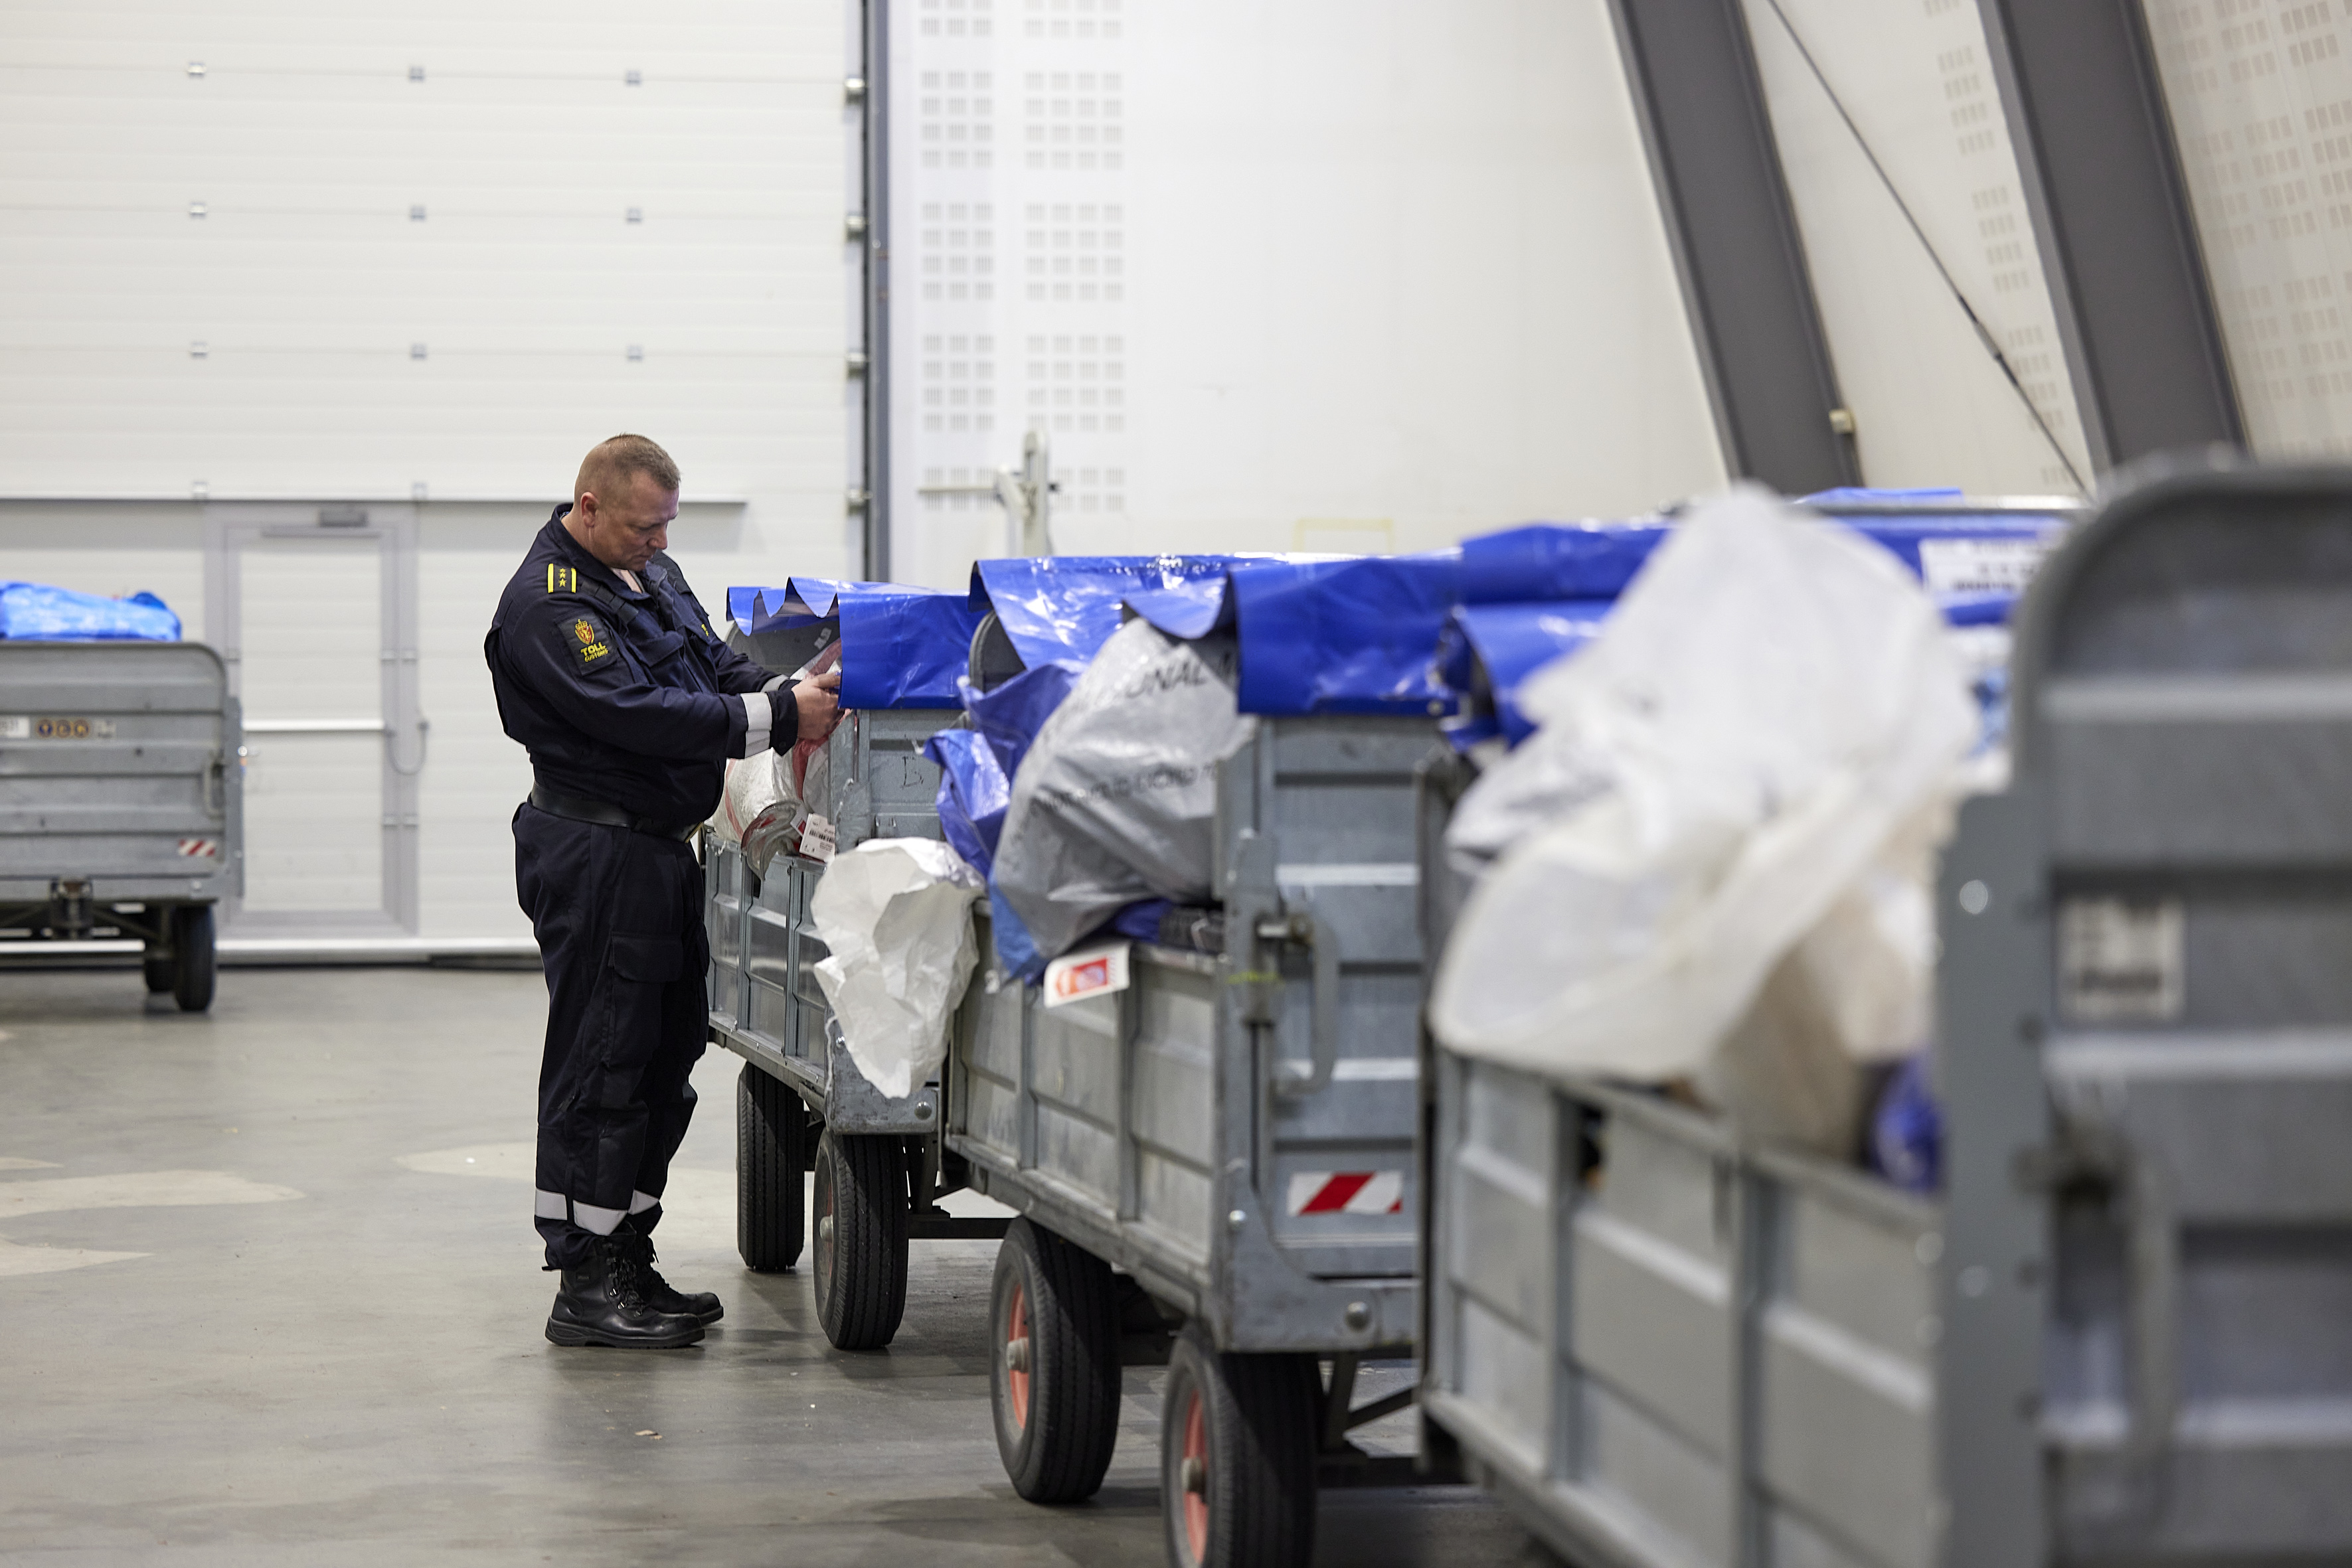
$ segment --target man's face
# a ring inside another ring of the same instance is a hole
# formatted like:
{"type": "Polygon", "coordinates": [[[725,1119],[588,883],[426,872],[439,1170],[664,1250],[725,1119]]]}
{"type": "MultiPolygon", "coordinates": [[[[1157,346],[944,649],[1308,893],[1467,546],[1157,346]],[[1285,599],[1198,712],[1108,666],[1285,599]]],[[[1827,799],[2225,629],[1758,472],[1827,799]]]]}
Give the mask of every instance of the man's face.
{"type": "Polygon", "coordinates": [[[572,531],[592,555],[610,569],[635,572],[642,570],[656,552],[666,549],[667,528],[678,511],[678,491],[663,489],[651,476],[641,471],[627,475],[609,494],[585,493],[575,507],[580,526],[572,531]]]}

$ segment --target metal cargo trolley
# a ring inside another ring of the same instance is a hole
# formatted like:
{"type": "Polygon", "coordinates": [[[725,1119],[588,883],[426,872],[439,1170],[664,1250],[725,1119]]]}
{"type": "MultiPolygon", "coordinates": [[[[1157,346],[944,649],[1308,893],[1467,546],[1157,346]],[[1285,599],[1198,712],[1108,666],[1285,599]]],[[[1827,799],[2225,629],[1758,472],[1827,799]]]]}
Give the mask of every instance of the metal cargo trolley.
{"type": "Polygon", "coordinates": [[[1168,1364],[1160,1467],[1169,1561],[1179,1565],[1303,1564],[1311,1553],[1317,1486],[1413,1479],[1411,1458],[1377,1460],[1348,1440],[1349,1430],[1406,1406],[1412,1392],[1355,1405],[1359,1364],[1409,1350],[1415,1322],[1415,1046],[1423,977],[1414,910],[1413,776],[1434,745],[1426,665],[1454,568],[1440,559],[1252,567],[1205,587],[1206,602],[1151,605],[1148,614],[1181,636],[1239,614],[1243,709],[1259,714],[1255,738],[1219,769],[1214,910],[1190,913],[1182,931],[1106,952],[1106,968],[1125,961],[1129,984],[1048,1007],[1040,989],[982,977],[958,1015],[946,1072],[946,1148],[973,1188],[1021,1212],[1003,1241],[992,1293],[992,1402],[1000,1452],[1021,1496],[1038,1502],[1076,1501],[1099,1487],[1116,1439],[1121,1364],[1168,1364]],[[1337,626],[1332,605],[1348,601],[1373,612],[1337,626]],[[1323,636],[1320,649],[1283,643],[1284,630],[1323,636]]]}
{"type": "MultiPolygon", "coordinates": [[[[957,1185],[939,1158],[940,1092],[934,1082],[900,1100],[882,1096],[856,1068],[812,970],[827,952],[810,924],[810,904],[825,862],[798,854],[778,854],[760,876],[739,845],[705,837],[706,908],[710,956],[710,1030],[713,1041],[745,1059],[737,1089],[739,1253],[756,1272],[793,1269],[804,1250],[809,1178],[814,1176],[814,1288],[823,1328],[836,1347],[871,1350],[890,1342],[904,1310],[909,1239],[993,1239],[1005,1222],[944,1214],[936,1200],[957,1185]]],[[[837,637],[842,643],[844,717],[826,745],[826,793],[807,804],[833,825],[839,851],[877,837],[940,837],[935,801],[940,770],[919,754],[924,740],[959,716],[951,706],[978,613],[965,611],[965,597],[902,587],[794,578],[782,589],[730,591],[730,611],[750,642],[746,652],[775,669],[797,669],[837,637]]]]}
{"type": "Polygon", "coordinates": [[[219,654],[204,644],[174,642],[0,642],[0,928],[22,942],[130,936],[144,943],[143,976],[149,992],[171,992],[184,1011],[208,1009],[215,992],[215,904],[240,891],[242,873],[241,722],[219,654]]]}
{"type": "Polygon", "coordinates": [[[2344,961],[2352,861],[2352,470],[2236,467],[2147,473],[2051,557],[2021,611],[2013,670],[2015,775],[2007,791],[1967,801],[1937,886],[1945,1188],[1925,1198],[1822,1158],[1744,1146],[1713,1118],[1591,1081],[1526,1073],[1435,1048],[1423,1407],[1444,1441],[1533,1529],[1579,1563],[1927,1568],[2193,1564],[2211,1568],[2352,1561],[2352,966],[2344,961]]]}

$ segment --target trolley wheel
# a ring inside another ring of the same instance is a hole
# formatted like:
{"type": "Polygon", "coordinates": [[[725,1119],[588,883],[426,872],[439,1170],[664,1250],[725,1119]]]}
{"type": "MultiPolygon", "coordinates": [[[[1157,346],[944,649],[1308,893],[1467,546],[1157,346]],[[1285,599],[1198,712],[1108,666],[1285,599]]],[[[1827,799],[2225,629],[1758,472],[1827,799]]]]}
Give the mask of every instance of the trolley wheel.
{"type": "Polygon", "coordinates": [[[809,1117],[801,1099],[791,1087],[747,1062],[740,1076],[737,1101],[738,1245],[744,1265],[756,1272],[789,1270],[801,1256],[804,1244],[809,1117]]]}
{"type": "Polygon", "coordinates": [[[819,1140],[814,1166],[814,1289],[821,1323],[831,1344],[845,1350],[874,1350],[889,1343],[903,1316],[907,1283],[909,1199],[902,1139],[884,1134],[839,1135],[828,1130],[819,1140]]]}
{"type": "Polygon", "coordinates": [[[173,989],[179,1008],[182,1011],[199,1012],[208,1009],[215,997],[216,964],[214,910],[210,904],[187,904],[175,906],[171,913],[174,956],[173,989]]]}
{"type": "Polygon", "coordinates": [[[1305,1568],[1313,1554],[1320,1383],[1314,1358],[1297,1354],[1219,1354],[1197,1323],[1187,1325],[1173,1346],[1163,1406],[1161,1468],[1163,1529],[1171,1568],[1305,1568]]]}
{"type": "Polygon", "coordinates": [[[1025,1218],[1015,1218],[1007,1228],[995,1265],[992,1295],[992,1343],[991,1394],[997,1443],[1006,1472],[1022,1498],[1035,1503],[1075,1503],[1098,1491],[1116,1444],[1120,1391],[1119,1326],[1112,1270],[1090,1253],[1025,1218]]]}
{"type": "Polygon", "coordinates": [[[142,975],[146,991],[152,995],[173,991],[176,979],[176,962],[168,947],[149,946],[142,956],[142,975]]]}

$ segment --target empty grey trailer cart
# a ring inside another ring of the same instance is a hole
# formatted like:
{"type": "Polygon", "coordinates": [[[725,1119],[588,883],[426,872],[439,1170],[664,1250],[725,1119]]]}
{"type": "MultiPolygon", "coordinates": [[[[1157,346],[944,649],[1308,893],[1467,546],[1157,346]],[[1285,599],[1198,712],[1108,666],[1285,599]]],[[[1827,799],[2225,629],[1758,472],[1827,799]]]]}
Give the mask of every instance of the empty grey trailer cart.
{"type": "MultiPolygon", "coordinates": [[[[890,1342],[904,1309],[909,1239],[992,1239],[1003,1233],[1003,1221],[947,1215],[936,1201],[957,1186],[940,1152],[940,1091],[931,1083],[899,1100],[882,1096],[855,1066],[813,972],[826,953],[809,910],[824,862],[782,853],[758,876],[739,846],[706,838],[706,925],[711,953],[709,1020],[712,1040],[745,1059],[737,1091],[739,1250],[748,1267],[762,1272],[793,1268],[804,1250],[809,1178],[815,1178],[814,1279],[822,1326],[836,1347],[871,1350],[890,1342]]],[[[954,708],[885,705],[940,700],[967,660],[974,615],[961,613],[964,597],[885,584],[821,584],[795,579],[783,591],[731,591],[730,610],[751,636],[751,653],[774,668],[797,668],[835,634],[845,639],[845,716],[825,746],[829,782],[824,798],[808,803],[834,825],[840,852],[877,837],[940,837],[936,805],[939,768],[921,756],[923,741],[960,716],[954,708]]]]}
{"type": "Polygon", "coordinates": [[[143,974],[150,992],[172,992],[184,1010],[201,1011],[212,1005],[215,976],[215,905],[239,890],[242,873],[240,721],[220,657],[210,647],[191,643],[0,641],[0,930],[16,942],[129,936],[144,943],[143,974]]]}
{"type": "Polygon", "coordinates": [[[1946,1191],[1929,1201],[1823,1160],[1740,1146],[1716,1120],[1593,1082],[1529,1075],[1435,1048],[1423,1409],[1435,1427],[1533,1529],[1580,1563],[2021,1568],[2062,1564],[2266,1565],[2352,1561],[2352,472],[2242,469],[2160,477],[2115,500],[2043,568],[2018,623],[2013,787],[1968,802],[1937,888],[1946,1191]]]}

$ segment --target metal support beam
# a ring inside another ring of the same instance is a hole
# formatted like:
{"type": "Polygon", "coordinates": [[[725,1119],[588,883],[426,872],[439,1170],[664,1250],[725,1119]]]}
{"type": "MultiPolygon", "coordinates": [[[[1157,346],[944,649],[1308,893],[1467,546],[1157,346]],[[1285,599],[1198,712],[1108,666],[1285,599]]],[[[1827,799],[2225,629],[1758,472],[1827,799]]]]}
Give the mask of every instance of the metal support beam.
{"type": "Polygon", "coordinates": [[[1611,0],[1617,33],[1728,469],[1794,496],[1861,481],[1850,415],[1842,404],[1740,0],[1611,0]]]}
{"type": "Polygon", "coordinates": [[[859,79],[863,140],[863,334],[866,361],[863,372],[864,460],[860,574],[866,580],[888,580],[892,570],[890,403],[892,350],[890,326],[890,213],[888,112],[889,67],[888,0],[864,0],[860,8],[863,35],[863,70],[859,79]]]}
{"type": "Polygon", "coordinates": [[[2243,445],[2243,427],[2140,0],[1979,0],[2092,459],[2103,472],[2153,452],[2218,443],[2243,445]]]}

